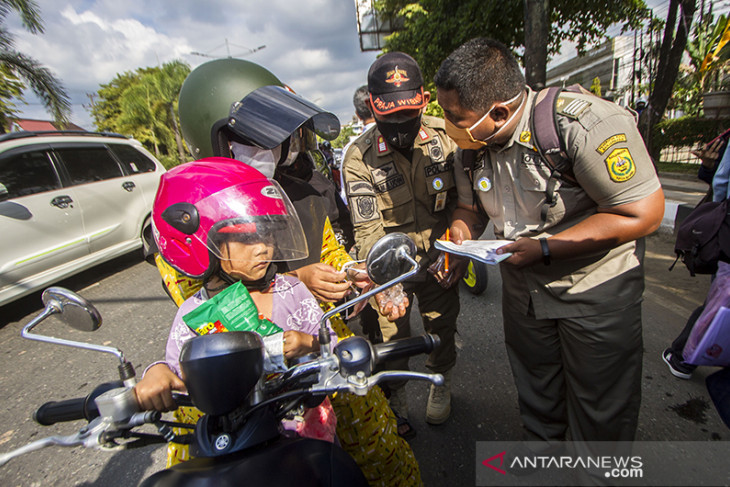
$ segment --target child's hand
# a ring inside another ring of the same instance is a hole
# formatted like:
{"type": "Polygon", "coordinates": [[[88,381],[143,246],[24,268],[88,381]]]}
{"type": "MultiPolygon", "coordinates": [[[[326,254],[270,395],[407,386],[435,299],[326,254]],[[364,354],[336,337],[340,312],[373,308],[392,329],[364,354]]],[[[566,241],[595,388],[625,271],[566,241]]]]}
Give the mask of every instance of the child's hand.
{"type": "Polygon", "coordinates": [[[318,342],[315,336],[301,332],[292,330],[288,330],[283,333],[283,349],[285,358],[288,359],[299,357],[318,350],[318,342]]]}
{"type": "Polygon", "coordinates": [[[172,396],[172,391],[177,391],[186,392],[186,388],[184,382],[171,370],[164,364],[157,364],[149,369],[141,380],[135,385],[134,390],[138,404],[142,410],[146,410],[169,411],[178,408],[172,396]]]}
{"type": "Polygon", "coordinates": [[[350,291],[350,286],[349,282],[345,281],[346,273],[337,271],[334,267],[321,263],[316,263],[297,269],[294,273],[297,277],[319,301],[328,302],[334,302],[339,300],[346,296],[350,291]]]}

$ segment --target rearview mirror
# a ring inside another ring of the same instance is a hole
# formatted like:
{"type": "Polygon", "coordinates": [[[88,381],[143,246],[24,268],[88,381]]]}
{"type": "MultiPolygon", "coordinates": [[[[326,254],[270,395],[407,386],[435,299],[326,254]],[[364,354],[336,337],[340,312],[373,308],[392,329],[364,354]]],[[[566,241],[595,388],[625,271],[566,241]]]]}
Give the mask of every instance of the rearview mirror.
{"type": "Polygon", "coordinates": [[[96,308],[88,301],[82,297],[66,289],[58,287],[52,287],[45,290],[42,295],[42,300],[46,308],[54,307],[60,315],[59,318],[65,323],[75,329],[88,332],[97,330],[102,325],[102,319],[100,314],[96,308]]]}
{"type": "Polygon", "coordinates": [[[403,256],[406,255],[415,260],[416,252],[416,246],[413,240],[404,233],[396,232],[387,235],[378,240],[369,251],[366,262],[367,273],[373,282],[380,285],[388,282],[408,272],[412,267],[411,262],[403,256]]]}

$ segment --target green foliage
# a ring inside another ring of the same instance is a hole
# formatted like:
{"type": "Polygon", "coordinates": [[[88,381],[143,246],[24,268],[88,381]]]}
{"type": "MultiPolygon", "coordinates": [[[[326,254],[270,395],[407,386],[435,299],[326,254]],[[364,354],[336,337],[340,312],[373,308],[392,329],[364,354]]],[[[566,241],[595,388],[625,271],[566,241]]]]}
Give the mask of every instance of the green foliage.
{"type": "Polygon", "coordinates": [[[686,47],[686,51],[689,60],[688,64],[680,66],[680,73],[675,84],[673,98],[668,107],[677,108],[690,115],[696,116],[700,115],[702,104],[702,94],[708,91],[722,90],[729,88],[723,81],[730,64],[730,43],[726,44],[720,51],[716,57],[711,56],[714,52],[728,24],[729,19],[722,15],[715,22],[711,15],[702,23],[696,23],[686,47]],[[703,62],[709,56],[713,59],[702,69],[703,62]]]}
{"type": "Polygon", "coordinates": [[[601,82],[599,77],[594,77],[594,78],[591,85],[590,90],[593,94],[600,97],[602,92],[601,86],[601,82]]]}
{"type": "Polygon", "coordinates": [[[8,66],[0,65],[0,127],[8,127],[12,119],[17,117],[17,107],[13,100],[23,101],[23,91],[24,85],[13,73],[8,66]]]}
{"type": "Polygon", "coordinates": [[[438,103],[436,99],[432,98],[426,107],[425,114],[428,115],[440,118],[444,118],[444,113],[442,107],[438,103]]]}
{"type": "Polygon", "coordinates": [[[655,162],[657,171],[661,173],[664,172],[690,174],[694,175],[696,177],[698,170],[698,163],[685,163],[673,162],[659,161],[655,162]]]}
{"type": "Polygon", "coordinates": [[[110,83],[102,85],[97,94],[100,100],[94,103],[91,112],[97,130],[115,132],[131,136],[140,141],[160,159],[173,158],[177,163],[184,162],[187,158],[178,141],[177,98],[183,82],[190,71],[190,66],[181,61],[173,61],[160,67],[141,68],[134,72],[119,73],[110,83]]]}
{"type": "Polygon", "coordinates": [[[666,147],[697,147],[706,144],[730,127],[730,119],[708,119],[686,116],[680,118],[665,120],[655,125],[652,135],[652,145],[659,151],[666,147]]]}
{"type": "Polygon", "coordinates": [[[161,154],[158,159],[166,169],[170,169],[182,163],[183,162],[187,162],[187,160],[181,162],[177,154],[173,153],[174,154],[161,154]]]}
{"type": "Polygon", "coordinates": [[[42,22],[37,4],[31,0],[0,0],[0,132],[4,132],[7,128],[8,121],[15,118],[17,114],[14,101],[23,102],[23,93],[27,85],[41,101],[57,123],[62,124],[67,123],[71,108],[69,98],[61,83],[55,78],[51,72],[34,59],[14,49],[14,38],[5,28],[3,24],[8,14],[13,10],[19,14],[24,28],[34,34],[43,32],[42,22]]]}
{"type": "Polygon", "coordinates": [[[342,148],[350,142],[351,136],[355,135],[355,128],[351,125],[346,125],[342,127],[342,128],[337,138],[331,142],[333,148],[342,148]]]}
{"type": "MultiPolygon", "coordinates": [[[[432,86],[432,80],[442,61],[456,48],[468,40],[480,36],[491,37],[518,51],[524,45],[524,0],[509,0],[486,2],[479,0],[379,0],[376,5],[380,12],[389,17],[401,16],[403,29],[396,32],[387,39],[385,51],[403,51],[413,56],[421,67],[427,88],[432,86]]],[[[578,2],[571,0],[554,0],[550,3],[552,28],[546,41],[550,54],[557,53],[562,41],[569,40],[577,44],[579,51],[583,52],[605,38],[605,32],[608,26],[616,22],[631,26],[637,25],[645,16],[646,5],[643,0],[585,0],[578,2]]]]}

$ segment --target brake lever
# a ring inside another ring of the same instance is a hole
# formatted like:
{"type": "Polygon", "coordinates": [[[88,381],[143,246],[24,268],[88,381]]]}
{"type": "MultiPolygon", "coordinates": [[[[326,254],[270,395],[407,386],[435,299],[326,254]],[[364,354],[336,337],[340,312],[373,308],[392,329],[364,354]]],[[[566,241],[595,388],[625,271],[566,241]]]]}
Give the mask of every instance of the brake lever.
{"type": "Polygon", "coordinates": [[[438,387],[444,384],[444,378],[442,374],[431,374],[409,371],[386,371],[380,372],[372,376],[368,377],[361,371],[355,374],[344,377],[338,373],[332,374],[325,378],[321,378],[320,382],[308,389],[312,394],[331,393],[343,390],[357,395],[364,396],[370,388],[382,382],[394,380],[424,380],[429,381],[438,387]]]}

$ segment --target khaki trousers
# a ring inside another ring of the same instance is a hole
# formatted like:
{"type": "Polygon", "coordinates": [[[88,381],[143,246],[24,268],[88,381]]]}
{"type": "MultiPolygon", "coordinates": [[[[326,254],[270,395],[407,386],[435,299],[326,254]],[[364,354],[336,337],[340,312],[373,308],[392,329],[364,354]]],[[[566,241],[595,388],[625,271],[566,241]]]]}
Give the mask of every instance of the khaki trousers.
{"type": "Polygon", "coordinates": [[[597,316],[562,319],[539,320],[532,316],[524,316],[511,306],[509,296],[503,296],[503,314],[506,347],[518,393],[521,418],[529,440],[620,441],[633,441],[636,432],[641,396],[642,347],[641,302],[636,303],[624,309],[597,316]]]}

